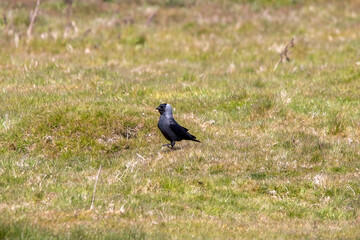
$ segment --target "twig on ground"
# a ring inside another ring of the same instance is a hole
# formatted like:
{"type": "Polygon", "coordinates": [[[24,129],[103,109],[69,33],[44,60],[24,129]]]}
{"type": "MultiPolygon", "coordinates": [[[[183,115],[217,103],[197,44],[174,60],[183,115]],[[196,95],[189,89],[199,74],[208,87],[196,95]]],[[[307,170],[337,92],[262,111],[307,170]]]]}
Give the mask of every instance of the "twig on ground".
{"type": "Polygon", "coordinates": [[[3,21],[5,26],[6,26],[8,22],[7,21],[6,11],[5,13],[4,11],[3,16],[3,21]]]}
{"type": "Polygon", "coordinates": [[[40,0],[37,0],[36,6],[34,11],[31,15],[31,18],[29,26],[27,32],[27,37],[30,38],[31,38],[32,29],[37,16],[40,8],[40,0]]]}
{"type": "Polygon", "coordinates": [[[5,35],[8,31],[8,23],[6,11],[4,11],[3,16],[3,21],[5,26],[4,29],[4,33],[5,35]]]}
{"type": "Polygon", "coordinates": [[[95,196],[97,183],[99,178],[100,173],[102,166],[103,165],[100,165],[97,175],[94,188],[93,194],[92,201],[91,205],[90,210],[93,210],[94,206],[95,196]]]}
{"type": "Polygon", "coordinates": [[[137,156],[143,160],[141,161],[145,161],[145,158],[139,154],[137,152],[136,154],[137,156]]]}
{"type": "Polygon", "coordinates": [[[354,196],[356,196],[356,194],[353,188],[349,185],[347,185],[347,188],[350,189],[354,196]]]}
{"type": "Polygon", "coordinates": [[[146,24],[149,25],[153,20],[157,14],[157,11],[154,11],[147,19],[146,24]]]}
{"type": "Polygon", "coordinates": [[[87,36],[90,32],[91,34],[92,28],[89,28],[85,30],[82,36],[83,38],[87,37],[87,36]]]}
{"type": "Polygon", "coordinates": [[[67,6],[66,9],[66,21],[67,21],[66,25],[67,27],[71,26],[71,20],[72,12],[72,8],[73,0],[66,0],[63,2],[65,2],[67,6]]]}
{"type": "Polygon", "coordinates": [[[294,45],[295,38],[293,37],[289,43],[288,43],[280,54],[280,58],[279,60],[276,64],[274,68],[274,72],[275,72],[279,64],[284,62],[285,58],[289,63],[290,59],[289,54],[289,49],[295,46],[294,45]]]}

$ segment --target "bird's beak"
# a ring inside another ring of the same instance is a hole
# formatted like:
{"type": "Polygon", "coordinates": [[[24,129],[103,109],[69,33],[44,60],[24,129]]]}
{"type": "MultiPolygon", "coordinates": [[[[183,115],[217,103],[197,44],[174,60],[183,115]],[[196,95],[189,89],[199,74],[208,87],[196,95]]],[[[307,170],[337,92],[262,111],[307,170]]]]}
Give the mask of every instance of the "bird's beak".
{"type": "Polygon", "coordinates": [[[159,107],[158,107],[156,108],[155,109],[155,110],[159,110],[159,107]]]}

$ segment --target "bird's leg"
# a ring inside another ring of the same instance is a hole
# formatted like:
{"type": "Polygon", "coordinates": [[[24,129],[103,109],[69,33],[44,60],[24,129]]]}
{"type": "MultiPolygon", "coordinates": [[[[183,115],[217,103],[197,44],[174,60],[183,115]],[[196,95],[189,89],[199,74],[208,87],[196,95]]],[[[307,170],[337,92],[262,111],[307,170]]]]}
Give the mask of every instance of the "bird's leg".
{"type": "Polygon", "coordinates": [[[164,145],[161,147],[166,147],[164,146],[171,148],[173,147],[170,147],[171,143],[169,143],[164,145]]]}
{"type": "Polygon", "coordinates": [[[171,144],[171,149],[174,147],[175,143],[175,141],[172,141],[171,144]]]}

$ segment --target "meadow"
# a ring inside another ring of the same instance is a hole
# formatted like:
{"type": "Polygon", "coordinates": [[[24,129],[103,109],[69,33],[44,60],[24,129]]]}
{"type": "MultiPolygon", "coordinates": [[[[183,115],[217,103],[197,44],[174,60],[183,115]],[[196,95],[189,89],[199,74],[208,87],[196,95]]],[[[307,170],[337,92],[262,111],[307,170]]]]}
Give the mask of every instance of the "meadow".
{"type": "Polygon", "coordinates": [[[56,0],[42,1],[31,34],[26,35],[36,1],[24,0],[14,1],[0,1],[0,198],[0,239],[360,239],[360,30],[360,3],[355,0],[341,1],[275,0],[125,0],[89,1],[75,0],[72,5],[56,0]],[[173,105],[175,118],[202,142],[178,142],[173,150],[160,147],[168,142],[157,129],[159,114],[155,109],[161,102],[173,105]],[[294,36],[294,45],[288,52],[289,61],[279,62],[281,52],[294,36]]]}

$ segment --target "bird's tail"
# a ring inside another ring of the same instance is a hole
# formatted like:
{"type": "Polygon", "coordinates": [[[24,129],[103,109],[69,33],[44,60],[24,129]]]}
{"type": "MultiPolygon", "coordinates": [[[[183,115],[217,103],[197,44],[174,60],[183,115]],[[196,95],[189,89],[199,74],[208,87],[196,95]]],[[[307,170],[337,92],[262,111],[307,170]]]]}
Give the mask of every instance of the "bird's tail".
{"type": "Polygon", "coordinates": [[[197,138],[193,135],[191,135],[192,139],[190,140],[197,142],[201,143],[200,142],[200,141],[196,139],[197,138]]]}

